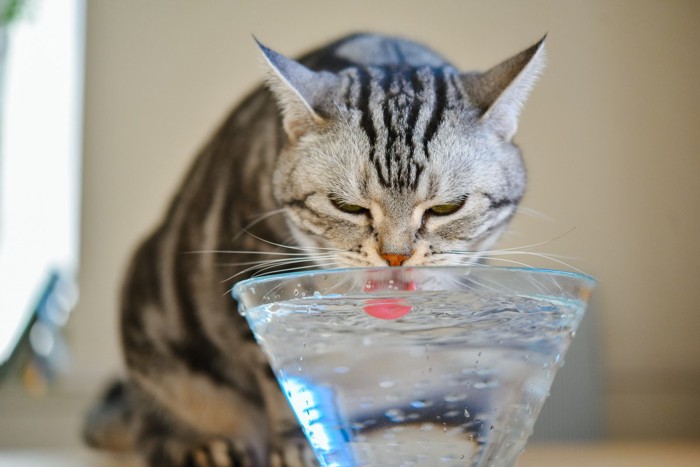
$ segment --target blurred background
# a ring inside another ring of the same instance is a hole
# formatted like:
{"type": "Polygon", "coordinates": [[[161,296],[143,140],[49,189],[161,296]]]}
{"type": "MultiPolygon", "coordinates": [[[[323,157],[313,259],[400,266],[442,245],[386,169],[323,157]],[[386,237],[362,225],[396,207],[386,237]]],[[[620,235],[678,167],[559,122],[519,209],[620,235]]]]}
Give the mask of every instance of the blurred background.
{"type": "MultiPolygon", "coordinates": [[[[80,417],[105,380],[122,371],[116,327],[117,296],[126,263],[135,244],[155,226],[193,157],[232,106],[259,83],[264,71],[251,34],[279,52],[293,56],[352,31],[377,31],[423,40],[465,70],[486,69],[547,35],[548,66],[525,107],[516,139],[529,166],[529,186],[522,210],[501,246],[515,247],[545,242],[534,251],[565,255],[567,264],[597,277],[600,285],[535,432],[539,440],[700,439],[700,214],[700,3],[693,0],[479,1],[217,1],[153,0],[144,1],[24,0],[24,12],[16,19],[4,18],[0,43],[4,66],[0,166],[0,326],[10,347],[20,343],[20,351],[7,350],[0,383],[0,450],[71,448],[79,446],[80,417]],[[33,343],[34,357],[25,350],[33,343]]],[[[533,266],[572,269],[534,256],[516,258],[533,266]]]]}

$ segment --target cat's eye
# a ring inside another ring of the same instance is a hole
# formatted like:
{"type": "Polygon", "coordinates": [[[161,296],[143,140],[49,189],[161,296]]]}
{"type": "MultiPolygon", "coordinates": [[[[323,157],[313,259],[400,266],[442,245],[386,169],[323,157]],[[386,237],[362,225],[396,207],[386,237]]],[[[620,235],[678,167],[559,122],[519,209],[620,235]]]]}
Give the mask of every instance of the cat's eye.
{"type": "Polygon", "coordinates": [[[362,206],[343,202],[343,201],[332,198],[330,198],[332,204],[338,209],[346,213],[355,214],[365,214],[370,211],[362,206]]]}
{"type": "Polygon", "coordinates": [[[467,198],[451,203],[441,204],[433,206],[427,210],[428,213],[441,216],[449,215],[454,213],[460,209],[464,204],[467,198]]]}

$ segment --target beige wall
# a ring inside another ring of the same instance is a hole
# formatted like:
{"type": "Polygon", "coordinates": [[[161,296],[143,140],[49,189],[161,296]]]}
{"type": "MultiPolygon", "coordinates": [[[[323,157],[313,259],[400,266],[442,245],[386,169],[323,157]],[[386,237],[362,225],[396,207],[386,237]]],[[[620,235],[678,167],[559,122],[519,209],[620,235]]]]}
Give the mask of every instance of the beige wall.
{"type": "MultiPolygon", "coordinates": [[[[90,1],[88,22],[81,299],[69,328],[74,354],[74,379],[86,382],[118,368],[115,315],[118,284],[129,250],[155,223],[192,156],[231,105],[260,78],[262,71],[251,33],[282,52],[292,55],[351,30],[372,30],[397,33],[426,41],[464,68],[484,68],[521,49],[548,33],[549,66],[525,109],[517,138],[529,164],[530,186],[524,205],[549,219],[521,215],[503,246],[516,246],[550,240],[575,227],[573,231],[538,250],[579,257],[570,263],[600,279],[596,307],[603,345],[605,418],[610,435],[700,436],[700,290],[697,267],[700,262],[700,90],[700,1],[636,0],[494,2],[420,1],[311,2],[152,1],[90,1]]],[[[532,265],[558,267],[546,261],[525,258],[532,265]]]]}

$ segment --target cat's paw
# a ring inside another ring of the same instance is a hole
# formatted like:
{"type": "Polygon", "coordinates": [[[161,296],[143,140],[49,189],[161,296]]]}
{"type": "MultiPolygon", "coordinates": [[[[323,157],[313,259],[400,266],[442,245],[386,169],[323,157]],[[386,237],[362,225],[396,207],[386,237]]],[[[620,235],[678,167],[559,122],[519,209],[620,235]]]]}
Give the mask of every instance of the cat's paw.
{"type": "Polygon", "coordinates": [[[207,442],[196,447],[188,454],[185,465],[187,467],[252,467],[255,465],[252,453],[243,444],[227,439],[215,439],[207,442]]]}
{"type": "Polygon", "coordinates": [[[284,445],[278,449],[274,449],[270,455],[270,461],[269,463],[271,467],[313,467],[319,465],[308,443],[304,438],[299,439],[288,439],[284,445]]]}

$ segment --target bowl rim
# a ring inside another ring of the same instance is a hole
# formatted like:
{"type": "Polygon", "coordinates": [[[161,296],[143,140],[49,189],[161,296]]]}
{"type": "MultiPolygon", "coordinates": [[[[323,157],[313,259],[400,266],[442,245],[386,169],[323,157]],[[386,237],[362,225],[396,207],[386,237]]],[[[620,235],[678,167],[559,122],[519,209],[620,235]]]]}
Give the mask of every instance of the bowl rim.
{"type": "Polygon", "coordinates": [[[525,272],[531,274],[539,274],[572,278],[582,282],[591,289],[595,287],[598,283],[597,279],[585,273],[543,268],[495,266],[480,264],[474,264],[472,265],[442,265],[436,266],[366,267],[355,267],[324,269],[317,269],[265,275],[250,278],[237,282],[230,290],[234,299],[238,300],[239,291],[253,284],[263,284],[271,281],[288,279],[302,277],[319,274],[341,274],[349,272],[366,271],[375,271],[396,269],[397,270],[425,270],[436,269],[445,270],[484,269],[515,273],[518,272],[525,272]]]}

